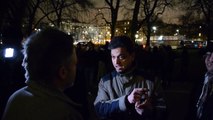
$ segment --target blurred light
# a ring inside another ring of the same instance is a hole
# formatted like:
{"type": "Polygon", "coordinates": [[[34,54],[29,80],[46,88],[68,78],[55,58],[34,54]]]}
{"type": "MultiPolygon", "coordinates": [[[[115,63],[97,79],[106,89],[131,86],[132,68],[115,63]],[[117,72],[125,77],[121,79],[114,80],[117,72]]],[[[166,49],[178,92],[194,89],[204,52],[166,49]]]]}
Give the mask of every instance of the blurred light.
{"type": "Polygon", "coordinates": [[[12,58],[14,55],[14,49],[12,48],[6,48],[5,51],[4,57],[7,58],[12,58]]]}
{"type": "Polygon", "coordinates": [[[152,27],[154,33],[156,33],[157,29],[157,27],[155,26],[152,27]]]}
{"type": "Polygon", "coordinates": [[[163,36],[162,35],[158,37],[158,40],[163,40],[163,36]]]}
{"type": "Polygon", "coordinates": [[[135,38],[138,39],[139,35],[137,34],[136,33],[135,38]]]}
{"type": "Polygon", "coordinates": [[[158,29],[156,28],[158,27],[154,26],[151,28],[155,31],[158,29]]]}

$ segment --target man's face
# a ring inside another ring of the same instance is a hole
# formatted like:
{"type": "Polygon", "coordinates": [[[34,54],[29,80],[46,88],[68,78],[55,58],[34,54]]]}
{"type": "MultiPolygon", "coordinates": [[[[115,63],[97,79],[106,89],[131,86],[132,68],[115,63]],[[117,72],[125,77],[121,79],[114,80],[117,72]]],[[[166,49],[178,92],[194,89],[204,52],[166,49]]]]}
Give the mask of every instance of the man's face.
{"type": "Polygon", "coordinates": [[[134,59],[135,55],[134,57],[134,53],[130,54],[126,49],[127,48],[117,47],[119,48],[111,49],[111,56],[112,62],[114,67],[117,72],[122,73],[128,71],[131,66],[132,66],[134,59]]]}
{"type": "Polygon", "coordinates": [[[213,53],[211,52],[207,52],[205,61],[208,72],[213,73],[213,53]]]}

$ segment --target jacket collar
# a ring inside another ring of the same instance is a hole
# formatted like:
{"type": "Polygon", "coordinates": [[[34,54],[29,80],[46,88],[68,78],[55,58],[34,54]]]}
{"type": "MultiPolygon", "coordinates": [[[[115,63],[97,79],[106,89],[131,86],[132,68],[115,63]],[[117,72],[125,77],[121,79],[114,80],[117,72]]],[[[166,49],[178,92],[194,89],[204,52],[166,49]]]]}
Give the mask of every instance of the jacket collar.
{"type": "Polygon", "coordinates": [[[32,91],[39,95],[46,97],[52,97],[58,99],[74,106],[79,107],[80,107],[80,104],[78,104],[73,101],[61,91],[59,89],[52,87],[42,84],[39,83],[33,80],[29,80],[25,81],[25,82],[29,88],[30,89],[34,90],[32,91]]]}

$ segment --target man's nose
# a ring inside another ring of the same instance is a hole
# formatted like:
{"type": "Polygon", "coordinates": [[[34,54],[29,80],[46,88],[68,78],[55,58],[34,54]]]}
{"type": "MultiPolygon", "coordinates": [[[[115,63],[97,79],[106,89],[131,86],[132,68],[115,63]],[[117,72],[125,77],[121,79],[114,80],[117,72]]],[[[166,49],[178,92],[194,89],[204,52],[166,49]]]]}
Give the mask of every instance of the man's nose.
{"type": "Polygon", "coordinates": [[[120,61],[117,57],[117,59],[115,59],[115,63],[118,64],[120,63],[120,61]]]}

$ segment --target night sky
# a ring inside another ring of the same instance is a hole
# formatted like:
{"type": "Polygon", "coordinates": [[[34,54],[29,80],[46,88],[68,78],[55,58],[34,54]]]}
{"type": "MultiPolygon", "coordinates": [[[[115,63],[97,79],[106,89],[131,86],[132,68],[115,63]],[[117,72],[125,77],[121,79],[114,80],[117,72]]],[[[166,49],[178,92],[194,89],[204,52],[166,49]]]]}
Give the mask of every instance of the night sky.
{"type": "MultiPolygon", "coordinates": [[[[187,7],[185,3],[179,2],[181,0],[173,0],[172,2],[173,6],[171,8],[171,6],[166,8],[166,9],[162,16],[161,14],[159,17],[161,19],[166,23],[177,24],[181,24],[181,21],[178,19],[187,12],[184,11],[186,8],[187,7]]],[[[105,5],[104,1],[105,0],[101,1],[92,0],[92,1],[95,5],[96,8],[103,8],[104,4],[105,5]]],[[[125,19],[124,14],[125,14],[125,10],[121,8],[120,9],[118,16],[118,20],[122,20],[125,19]]],[[[129,1],[128,4],[122,3],[120,4],[124,5],[128,5],[132,6],[131,5],[129,1]]],[[[109,12],[108,15],[105,11],[104,14],[106,16],[111,14],[109,12]]],[[[95,13],[94,14],[98,11],[97,10],[91,11],[95,13]]],[[[126,1],[124,0],[120,2],[126,1]]],[[[130,6],[129,8],[131,8],[130,6]]],[[[93,14],[92,12],[91,14],[93,14]]],[[[102,11],[103,13],[103,10],[102,11]]]]}

